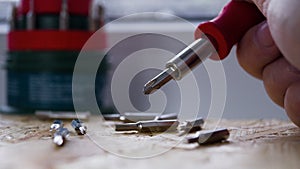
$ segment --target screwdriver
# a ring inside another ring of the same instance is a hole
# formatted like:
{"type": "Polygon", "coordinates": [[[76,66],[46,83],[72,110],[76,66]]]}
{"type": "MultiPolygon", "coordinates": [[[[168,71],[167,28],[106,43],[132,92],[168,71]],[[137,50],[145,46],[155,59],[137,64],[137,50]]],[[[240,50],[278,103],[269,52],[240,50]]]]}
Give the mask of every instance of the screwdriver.
{"type": "Polygon", "coordinates": [[[173,79],[180,80],[189,72],[198,65],[200,65],[205,59],[209,57],[218,55],[221,60],[225,58],[229,53],[231,49],[243,36],[250,28],[266,19],[259,10],[254,4],[248,2],[242,1],[236,1],[232,0],[227,4],[216,18],[210,21],[203,23],[199,25],[195,32],[195,38],[196,40],[170,60],[166,64],[166,68],[159,74],[149,81],[144,85],[144,94],[149,94],[153,93],[164,85],[168,82],[173,79]]]}

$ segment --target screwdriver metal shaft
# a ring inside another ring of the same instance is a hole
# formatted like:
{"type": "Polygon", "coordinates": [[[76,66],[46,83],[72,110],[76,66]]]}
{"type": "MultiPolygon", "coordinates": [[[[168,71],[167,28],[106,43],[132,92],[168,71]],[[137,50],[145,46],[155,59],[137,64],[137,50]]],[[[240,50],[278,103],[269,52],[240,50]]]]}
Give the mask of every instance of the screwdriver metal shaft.
{"type": "Polygon", "coordinates": [[[173,58],[167,62],[165,70],[145,84],[144,89],[144,94],[150,94],[154,92],[171,80],[173,79],[178,80],[182,79],[183,77],[195,67],[201,63],[207,58],[212,55],[215,51],[213,46],[208,39],[204,38],[200,38],[195,41],[179,53],[173,58]]]}

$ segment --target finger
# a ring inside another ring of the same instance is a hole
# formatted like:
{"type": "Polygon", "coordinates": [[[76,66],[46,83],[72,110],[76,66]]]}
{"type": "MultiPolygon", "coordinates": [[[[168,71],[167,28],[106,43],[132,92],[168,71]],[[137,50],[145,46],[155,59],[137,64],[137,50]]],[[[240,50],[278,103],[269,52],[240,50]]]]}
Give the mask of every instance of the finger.
{"type": "Polygon", "coordinates": [[[284,105],[284,100],[285,94],[289,86],[293,83],[300,80],[300,71],[299,71],[288,62],[285,58],[281,57],[275,61],[267,65],[263,70],[263,80],[265,88],[268,94],[273,101],[277,104],[283,107],[284,105]]]}
{"type": "Polygon", "coordinates": [[[272,0],[252,0],[254,3],[262,13],[263,13],[266,17],[269,9],[269,5],[271,1],[272,0]]]}
{"type": "Polygon", "coordinates": [[[238,44],[237,47],[237,56],[239,63],[248,73],[257,78],[262,79],[262,71],[264,67],[265,66],[273,61],[281,55],[271,36],[268,25],[266,21],[265,21],[255,26],[249,30],[238,44]]]}
{"type": "Polygon", "coordinates": [[[300,81],[298,81],[293,83],[288,87],[288,88],[286,92],[284,103],[284,106],[289,117],[296,125],[300,127],[300,94],[299,96],[300,90],[300,81]]]}
{"type": "MultiPolygon", "coordinates": [[[[268,20],[272,35],[278,47],[282,53],[292,65],[300,69],[300,60],[299,56],[300,50],[300,28],[299,30],[300,24],[300,9],[299,11],[300,1],[298,0],[268,0],[269,2],[265,10],[266,16],[268,20]]],[[[261,0],[254,0],[259,1],[261,0]]]]}
{"type": "MultiPolygon", "coordinates": [[[[298,0],[251,0],[259,9],[266,17],[270,25],[271,33],[276,43],[280,50],[290,63],[294,66],[300,69],[300,61],[299,56],[300,50],[299,45],[300,47],[300,31],[299,26],[300,28],[300,9],[299,11],[300,1],[298,0]]],[[[243,0],[248,1],[250,0],[243,0]]]]}
{"type": "Polygon", "coordinates": [[[269,4],[270,0],[233,0],[236,1],[246,1],[250,3],[254,3],[262,13],[266,16],[267,11],[269,4]]]}

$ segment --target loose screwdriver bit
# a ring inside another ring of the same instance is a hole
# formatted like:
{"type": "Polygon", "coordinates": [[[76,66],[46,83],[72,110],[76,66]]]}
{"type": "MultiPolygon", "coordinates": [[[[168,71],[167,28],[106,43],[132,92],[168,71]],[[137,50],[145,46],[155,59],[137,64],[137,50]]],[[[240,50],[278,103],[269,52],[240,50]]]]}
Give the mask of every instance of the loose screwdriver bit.
{"type": "Polygon", "coordinates": [[[104,120],[113,121],[120,121],[120,116],[122,115],[118,114],[114,113],[115,114],[102,114],[102,116],[104,120]]]}
{"type": "Polygon", "coordinates": [[[60,120],[54,120],[50,127],[50,131],[58,130],[58,129],[63,127],[63,122],[60,120]]]}
{"type": "Polygon", "coordinates": [[[75,130],[76,131],[78,135],[82,135],[86,134],[87,127],[85,126],[81,120],[77,119],[73,120],[72,119],[71,125],[75,130]]]}
{"type": "Polygon", "coordinates": [[[66,141],[67,137],[68,137],[70,132],[69,131],[67,128],[60,128],[54,133],[53,142],[58,146],[62,146],[66,141]]]}
{"type": "Polygon", "coordinates": [[[187,137],[187,143],[193,143],[197,142],[199,145],[210,144],[221,142],[228,139],[230,134],[228,130],[224,128],[220,129],[211,130],[203,131],[199,131],[194,135],[196,136],[187,137]]]}
{"type": "Polygon", "coordinates": [[[115,131],[135,131],[147,133],[157,132],[172,131],[176,130],[179,124],[180,123],[176,120],[155,120],[151,121],[142,121],[135,123],[117,124],[115,126],[115,131]]]}
{"type": "Polygon", "coordinates": [[[179,134],[182,135],[187,133],[191,133],[196,132],[202,129],[202,125],[204,124],[204,119],[201,117],[198,118],[194,120],[186,120],[186,121],[182,123],[184,124],[180,126],[181,133],[179,134]]]}
{"type": "Polygon", "coordinates": [[[178,117],[177,113],[167,113],[169,114],[164,114],[156,116],[154,120],[168,120],[177,119],[178,117]]]}
{"type": "Polygon", "coordinates": [[[153,113],[145,112],[147,113],[139,112],[126,112],[122,115],[118,114],[104,114],[103,117],[105,120],[120,121],[128,123],[129,122],[134,122],[152,120],[164,120],[173,119],[177,119],[177,115],[176,113],[172,113],[164,114],[160,115],[159,113],[153,113]]]}
{"type": "Polygon", "coordinates": [[[159,113],[143,112],[126,112],[122,115],[120,115],[120,121],[126,122],[127,123],[132,122],[132,123],[140,121],[144,121],[153,120],[158,116],[159,116],[159,113]]]}

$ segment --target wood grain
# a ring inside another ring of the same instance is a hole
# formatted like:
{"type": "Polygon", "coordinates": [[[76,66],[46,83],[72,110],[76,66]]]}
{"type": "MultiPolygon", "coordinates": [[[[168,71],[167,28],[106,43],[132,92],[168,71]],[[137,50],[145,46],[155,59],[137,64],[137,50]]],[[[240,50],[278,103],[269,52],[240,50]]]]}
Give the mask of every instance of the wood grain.
{"type": "MultiPolygon", "coordinates": [[[[300,165],[300,129],[288,121],[268,120],[223,120],[217,125],[220,127],[226,127],[230,129],[231,135],[228,143],[205,146],[199,146],[196,144],[187,144],[182,141],[184,137],[180,137],[175,133],[168,133],[155,135],[135,134],[130,133],[126,134],[115,133],[112,127],[112,123],[102,121],[97,118],[91,118],[86,124],[88,127],[88,136],[77,136],[70,126],[69,122],[65,121],[66,127],[72,131],[71,136],[65,146],[58,148],[52,143],[51,134],[49,131],[49,127],[52,121],[42,121],[32,116],[16,116],[0,115],[0,168],[6,169],[19,168],[44,169],[78,169],[88,168],[92,169],[105,168],[138,168],[142,169],[153,168],[208,168],[247,168],[270,168],[274,169],[285,168],[298,169],[300,165]],[[166,151],[148,158],[136,159],[120,157],[125,155],[145,156],[151,152],[159,152],[164,149],[166,151]]],[[[213,128],[214,121],[207,121],[205,128],[213,128]]]]}

